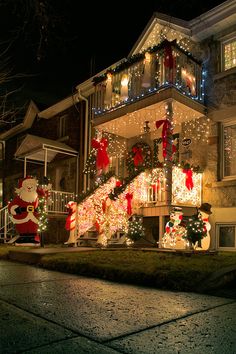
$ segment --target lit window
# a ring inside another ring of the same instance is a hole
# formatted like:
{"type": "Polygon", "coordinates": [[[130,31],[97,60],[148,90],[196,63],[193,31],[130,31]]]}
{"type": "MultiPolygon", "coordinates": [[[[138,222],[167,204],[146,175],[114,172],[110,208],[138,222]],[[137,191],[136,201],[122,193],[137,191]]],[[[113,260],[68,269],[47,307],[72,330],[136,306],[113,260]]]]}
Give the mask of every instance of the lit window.
{"type": "Polygon", "coordinates": [[[224,126],[223,131],[223,177],[236,177],[236,166],[235,162],[236,158],[236,124],[232,125],[230,125],[224,126]]]}
{"type": "Polygon", "coordinates": [[[226,70],[236,67],[236,37],[235,39],[223,44],[224,63],[224,70],[226,70]]]}
{"type": "Polygon", "coordinates": [[[235,248],[236,246],[236,225],[234,224],[220,224],[222,225],[217,225],[218,241],[218,247],[221,248],[235,248]]]}

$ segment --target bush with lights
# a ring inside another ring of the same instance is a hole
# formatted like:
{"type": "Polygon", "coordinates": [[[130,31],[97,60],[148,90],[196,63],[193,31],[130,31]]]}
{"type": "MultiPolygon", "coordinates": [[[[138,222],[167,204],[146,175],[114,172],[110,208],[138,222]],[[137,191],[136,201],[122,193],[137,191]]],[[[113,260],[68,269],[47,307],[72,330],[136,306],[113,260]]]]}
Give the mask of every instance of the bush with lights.
{"type": "Polygon", "coordinates": [[[189,217],[187,222],[186,225],[186,232],[187,230],[186,236],[182,237],[184,238],[192,245],[194,246],[202,240],[207,235],[207,231],[203,221],[200,215],[198,214],[196,214],[191,217],[189,217]]]}
{"type": "Polygon", "coordinates": [[[133,216],[133,218],[130,222],[129,220],[128,227],[127,238],[133,242],[145,237],[145,230],[142,224],[141,218],[133,216]]]}

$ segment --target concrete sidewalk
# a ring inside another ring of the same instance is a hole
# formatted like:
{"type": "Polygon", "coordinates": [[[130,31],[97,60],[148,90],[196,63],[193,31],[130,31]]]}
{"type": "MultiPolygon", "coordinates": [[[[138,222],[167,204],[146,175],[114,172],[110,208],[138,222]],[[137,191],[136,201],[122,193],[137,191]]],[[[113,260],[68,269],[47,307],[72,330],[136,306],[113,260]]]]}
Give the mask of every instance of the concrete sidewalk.
{"type": "Polygon", "coordinates": [[[164,291],[136,286],[114,283],[106,281],[51,271],[20,263],[5,261],[0,261],[0,326],[1,330],[0,343],[0,353],[6,354],[11,353],[50,354],[70,353],[89,354],[103,353],[168,354],[178,353],[229,354],[236,353],[236,339],[235,335],[236,321],[236,300],[191,293],[164,291]]]}

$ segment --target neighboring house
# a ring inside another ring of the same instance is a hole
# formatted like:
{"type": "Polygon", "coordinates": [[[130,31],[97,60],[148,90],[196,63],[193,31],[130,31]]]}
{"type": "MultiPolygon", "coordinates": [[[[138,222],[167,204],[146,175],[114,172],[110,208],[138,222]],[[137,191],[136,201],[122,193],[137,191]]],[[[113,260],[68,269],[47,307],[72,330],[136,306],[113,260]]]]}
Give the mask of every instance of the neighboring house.
{"type": "Polygon", "coordinates": [[[40,112],[34,102],[31,101],[25,114],[23,121],[10,129],[5,131],[0,134],[0,140],[4,142],[2,145],[4,149],[3,169],[1,171],[1,179],[3,206],[14,197],[14,193],[15,189],[18,185],[18,180],[24,176],[29,175],[36,176],[40,184],[44,184],[45,177],[49,178],[53,190],[51,194],[53,205],[50,206],[50,218],[49,229],[52,235],[48,242],[57,242],[65,241],[66,237],[66,231],[64,230],[65,216],[67,213],[66,204],[78,194],[82,189],[83,182],[80,178],[79,170],[83,167],[83,133],[83,105],[77,95],[76,96],[67,98],[48,108],[40,112]],[[60,224],[60,227],[54,227],[60,224]]]}
{"type": "MultiPolygon", "coordinates": [[[[211,249],[228,250],[236,250],[236,169],[235,164],[236,148],[236,5],[235,0],[229,0],[189,22],[159,13],[154,14],[128,56],[77,86],[77,94],[37,114],[37,121],[26,133],[56,140],[63,137],[56,134],[55,121],[61,129],[70,129],[69,140],[62,141],[80,153],[78,178],[74,177],[75,169],[65,168],[62,161],[56,161],[48,173],[56,189],[59,189],[61,178],[65,176],[65,183],[71,178],[80,181],[77,183],[69,183],[71,191],[81,196],[81,189],[90,196],[79,204],[79,235],[94,227],[108,239],[113,233],[125,231],[127,216],[126,206],[129,206],[128,214],[142,215],[147,240],[152,243],[160,242],[173,206],[181,207],[185,216],[193,215],[202,203],[208,203],[212,206],[210,218],[211,249]],[[108,144],[107,150],[110,160],[109,169],[116,177],[108,183],[101,184],[101,175],[94,174],[94,160],[99,145],[95,146],[94,139],[100,144],[102,139],[106,139],[108,144]],[[75,101],[80,101],[80,123],[76,118],[75,101]],[[66,110],[71,123],[63,121],[66,110]],[[123,187],[117,184],[118,175],[123,187]],[[93,194],[94,186],[100,186],[93,194]],[[88,174],[82,174],[84,167],[88,174]]],[[[21,136],[17,133],[11,136],[15,144],[11,144],[11,137],[7,139],[0,136],[0,140],[6,141],[6,150],[11,146],[12,155],[17,152],[16,138],[21,136]]],[[[22,136],[27,131],[20,131],[22,136]]]]}

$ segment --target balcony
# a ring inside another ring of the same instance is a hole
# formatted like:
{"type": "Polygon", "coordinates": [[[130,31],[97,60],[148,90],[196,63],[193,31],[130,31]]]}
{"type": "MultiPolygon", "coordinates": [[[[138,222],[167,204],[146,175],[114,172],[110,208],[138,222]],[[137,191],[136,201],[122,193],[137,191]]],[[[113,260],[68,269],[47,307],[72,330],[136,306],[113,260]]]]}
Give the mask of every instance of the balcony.
{"type": "Polygon", "coordinates": [[[200,62],[190,54],[177,45],[175,41],[169,42],[165,40],[157,46],[151,48],[145,53],[141,53],[134,56],[121,63],[116,67],[101,76],[94,78],[95,91],[93,105],[93,110],[96,126],[96,119],[101,123],[105,120],[98,119],[105,115],[109,115],[114,111],[117,113],[111,115],[111,119],[125,114],[125,111],[131,112],[140,108],[143,108],[167,98],[162,92],[169,90],[172,96],[173,89],[182,96],[185,96],[199,103],[203,104],[204,98],[203,85],[204,81],[202,71],[202,66],[200,62]],[[134,104],[145,100],[144,104],[134,104]],[[157,98],[157,93],[160,93],[157,98]]]}

